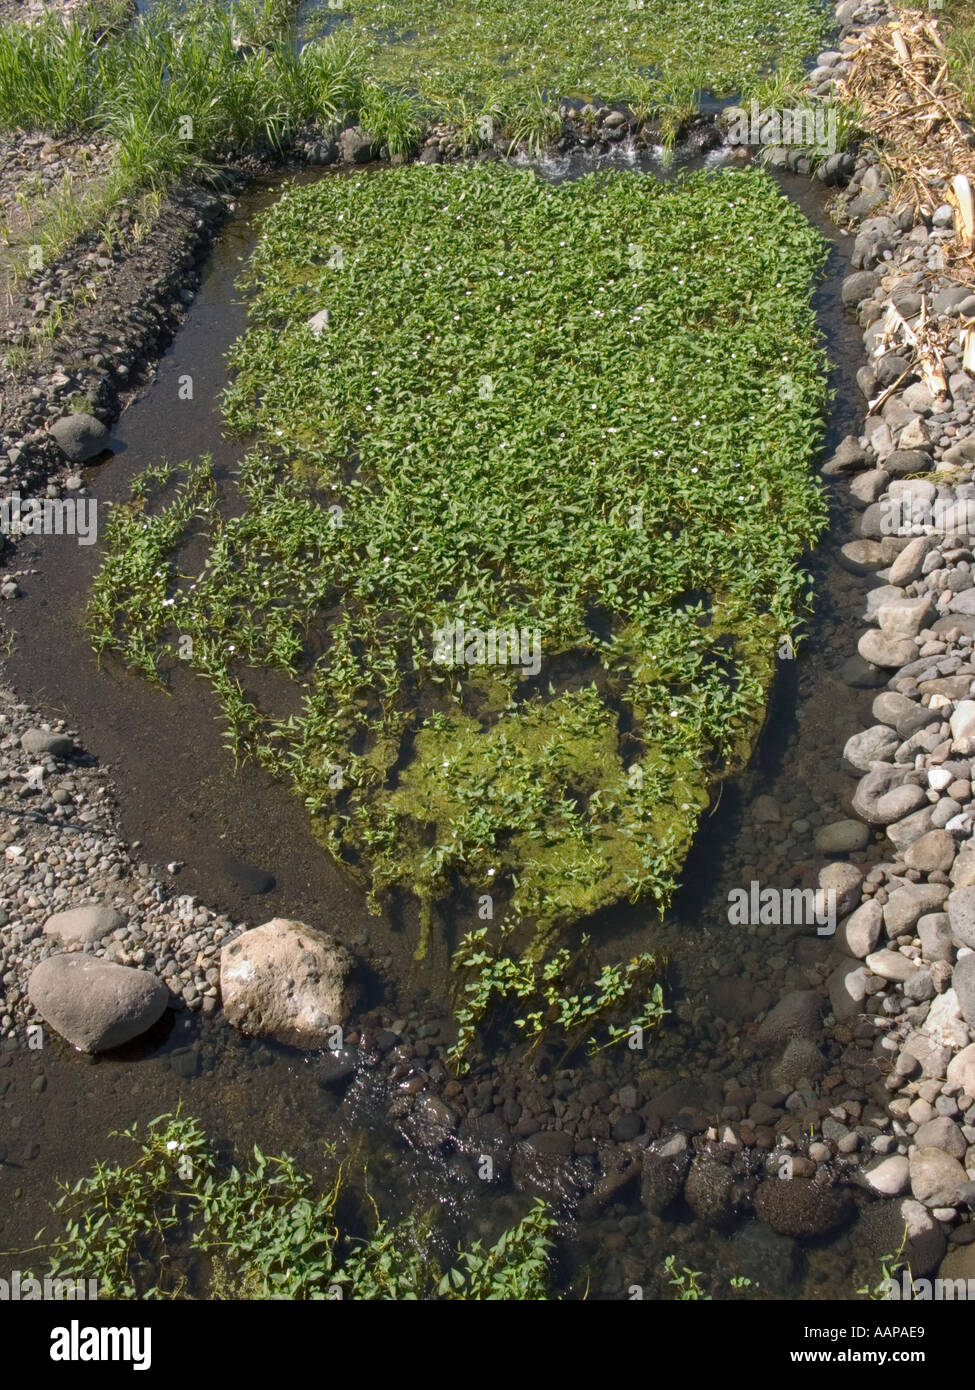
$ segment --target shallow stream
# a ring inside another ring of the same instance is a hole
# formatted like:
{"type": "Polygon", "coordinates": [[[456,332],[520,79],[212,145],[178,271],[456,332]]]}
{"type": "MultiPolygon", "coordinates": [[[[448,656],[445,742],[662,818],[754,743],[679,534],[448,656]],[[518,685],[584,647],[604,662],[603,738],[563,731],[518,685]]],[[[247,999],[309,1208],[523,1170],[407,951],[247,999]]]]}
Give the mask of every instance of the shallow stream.
{"type": "MultiPolygon", "coordinates": [[[[360,890],[321,852],[298,801],[254,766],[236,767],[220,740],[216,703],[203,683],[186,675],[163,693],[109,661],[97,665],[81,627],[85,599],[100,553],[64,537],[23,543],[26,578],[9,672],[20,697],[78,729],[83,746],[113,772],[125,836],[157,871],[181,861],[173,887],[254,926],[277,915],[320,924],[367,962],[367,1006],[382,1003],[409,1038],[449,1017],[444,952],[418,971],[412,960],[415,923],[369,916],[360,890]],[[255,895],[253,869],[271,877],[273,887],[255,895]]],[[[681,1086],[703,1106],[737,1073],[733,1030],[773,1003],[769,980],[802,989],[829,951],[829,942],[781,929],[734,928],[727,921],[728,890],[755,879],[776,886],[813,886],[820,861],[812,848],[815,826],[843,815],[839,756],[845,739],[861,725],[871,694],[842,685],[835,670],[854,649],[864,585],[835,564],[835,551],[849,536],[850,518],[837,494],[830,532],[813,558],[816,610],[798,660],[782,662],[763,734],[747,772],[726,784],[692,851],[677,904],[662,928],[642,909],[620,908],[598,924],[599,943],[616,958],[635,949],[661,949],[669,956],[667,1003],[674,1012],[648,1054],[601,1055],[586,1068],[585,1081],[636,1086],[645,1101],[681,1086]],[[755,819],[759,796],[776,802],[778,820],[755,819]]],[[[325,1168],[328,1143],[359,1158],[387,1216],[439,1204],[438,1239],[448,1244],[497,1234],[529,1205],[506,1179],[481,1182],[463,1142],[435,1154],[411,1145],[387,1122],[378,1072],[361,1071],[344,1095],[318,1083],[315,1058],[241,1038],[221,1021],[183,1013],[123,1053],[91,1060],[52,1041],[42,1056],[21,1051],[0,1056],[0,1089],[10,1153],[0,1168],[3,1247],[30,1243],[60,1178],[79,1178],[99,1158],[125,1152],[107,1134],[184,1104],[223,1146],[292,1152],[312,1172],[325,1168]],[[45,1089],[31,1087],[41,1065],[45,1089]]],[[[633,1181],[602,1207],[564,1225],[558,1282],[573,1297],[626,1298],[632,1285],[659,1290],[659,1266],[667,1253],[698,1269],[748,1275],[756,1297],[844,1298],[856,1290],[857,1231],[802,1249],[750,1221],[726,1239],[685,1213],[674,1222],[646,1216],[633,1181]]],[[[255,243],[259,216],[282,191],[277,178],[250,190],[213,248],[198,297],[151,383],[117,423],[113,455],[89,484],[100,509],[127,496],[131,479],[148,465],[212,453],[217,477],[227,490],[240,449],[222,438],[218,396],[225,382],[224,354],[245,326],[245,310],[234,284],[255,243]]],[[[840,308],[839,284],[847,268],[842,239],[827,218],[825,189],[807,180],[783,175],[781,185],[833,242],[828,272],[815,297],[837,393],[826,448],[856,427],[860,405],[853,383],[861,352],[860,333],[840,308]]],[[[541,170],[557,180],[593,167],[592,159],[564,159],[541,170]]],[[[574,1099],[556,1077],[540,1081],[565,1109],[574,1099]]],[[[659,160],[623,153],[621,160],[659,177],[659,160]]],[[[318,171],[298,179],[351,175],[318,171]]]]}

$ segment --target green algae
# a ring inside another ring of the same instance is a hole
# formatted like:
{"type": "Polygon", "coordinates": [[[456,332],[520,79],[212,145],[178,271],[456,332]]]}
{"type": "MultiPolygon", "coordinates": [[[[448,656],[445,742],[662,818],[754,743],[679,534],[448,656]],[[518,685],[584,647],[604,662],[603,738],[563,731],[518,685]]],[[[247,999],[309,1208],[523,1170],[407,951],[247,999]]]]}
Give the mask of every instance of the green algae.
{"type": "Polygon", "coordinates": [[[256,442],[240,468],[244,515],[216,516],[205,495],[193,524],[209,538],[205,565],[189,577],[175,540],[169,556],[145,542],[140,512],[119,513],[89,612],[95,647],[164,666],[188,638],[190,663],[216,690],[232,748],[291,781],[324,845],[364,881],[377,910],[389,892],[414,894],[421,904],[421,958],[439,906],[491,897],[495,920],[524,922],[539,960],[568,927],[625,898],[665,909],[715,782],[745,763],[760,727],[782,637],[792,634],[808,593],[800,560],[825,525],[825,501],[808,468],[821,437],[826,375],[810,302],[810,281],[824,259],[821,239],[761,172],[731,172],[664,185],[627,173],[554,188],[508,166],[412,167],[290,191],[269,214],[249,273],[250,327],[233,352],[227,423],[256,442]],[[540,669],[515,660],[498,665],[439,660],[436,634],[461,623],[468,632],[515,629],[540,633],[540,669]],[[300,714],[275,719],[246,694],[246,671],[271,665],[290,678],[301,696],[300,714]],[[143,589],[153,593],[149,627],[140,618],[143,589]],[[323,308],[330,313],[324,332],[308,326],[323,308]]]}

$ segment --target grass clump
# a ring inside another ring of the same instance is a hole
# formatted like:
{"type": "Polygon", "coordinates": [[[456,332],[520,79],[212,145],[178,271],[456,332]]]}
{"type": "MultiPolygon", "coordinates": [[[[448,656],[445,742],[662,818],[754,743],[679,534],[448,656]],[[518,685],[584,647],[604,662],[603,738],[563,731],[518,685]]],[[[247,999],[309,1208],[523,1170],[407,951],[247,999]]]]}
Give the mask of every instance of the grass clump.
{"type": "Polygon", "coordinates": [[[116,144],[112,171],[83,202],[86,222],[105,221],[116,202],[146,189],[164,189],[181,176],[205,174],[214,164],[244,152],[281,155],[301,126],[359,121],[392,155],[408,155],[433,121],[452,125],[459,148],[478,149],[499,136],[538,155],[561,135],[560,100],[573,95],[632,103],[643,117],[658,116],[666,142],[699,107],[702,91],[741,92],[779,72],[793,73],[823,35],[823,12],[816,0],[734,0],[688,6],[681,0],[662,0],[609,12],[589,0],[543,0],[526,10],[506,0],[482,4],[364,0],[348,15],[329,5],[329,20],[343,20],[330,34],[298,42],[295,0],[237,0],[233,3],[164,0],[125,27],[95,7],[66,24],[54,15],[33,26],[13,24],[0,29],[0,129],[99,132],[116,144]]]}
{"type": "Polygon", "coordinates": [[[135,1158],[124,1167],[98,1162],[92,1174],[71,1185],[65,1183],[54,1209],[60,1230],[47,1243],[39,1231],[34,1249],[50,1252],[43,1278],[97,1280],[99,1299],[149,1300],[181,1298],[323,1300],[548,1300],[550,1259],[555,1223],[541,1202],[486,1250],[479,1241],[457,1252],[456,1262],[444,1268],[434,1249],[432,1216],[407,1218],[395,1224],[381,1220],[373,1202],[369,1233],[358,1236],[343,1228],[336,1212],[345,1183],[340,1168],[322,1193],[289,1155],[267,1156],[255,1144],[249,1168],[221,1164],[197,1120],[170,1114],[153,1119],[142,1136],[136,1126],[121,1135],[136,1147],[135,1158]]]}
{"type": "Polygon", "coordinates": [[[824,254],[821,239],[761,172],[729,172],[665,186],[625,173],[552,188],[528,172],[487,164],[474,168],[414,167],[292,190],[268,215],[251,270],[250,328],[232,354],[237,377],[225,400],[228,425],[256,440],[239,478],[246,510],[227,520],[199,515],[210,548],[203,568],[184,579],[177,544],[164,560],[140,504],[118,513],[91,605],[95,647],[165,674],[182,637],[222,700],[233,748],[292,780],[332,853],[365,877],[375,903],[389,890],[419,897],[428,933],[431,906],[466,892],[488,897],[496,917],[529,923],[539,961],[559,930],[624,898],[667,906],[713,781],[744,762],[759,727],[781,637],[792,632],[808,588],[799,560],[826,523],[825,499],[807,467],[820,439],[826,382],[808,293],[824,254]],[[249,671],[270,667],[301,701],[299,714],[276,715],[253,695],[249,671]],[[491,646],[484,632],[538,636],[538,666],[491,646]],[[461,622],[466,638],[445,656],[439,645],[461,622]]]}
{"type": "Polygon", "coordinates": [[[44,129],[54,133],[86,128],[93,123],[99,105],[97,47],[88,30],[81,24],[63,24],[57,16],[48,16],[35,26],[13,25],[0,28],[0,124],[6,129],[44,129]]]}
{"type": "Polygon", "coordinates": [[[120,203],[137,196],[163,192],[179,179],[211,176],[220,164],[241,153],[281,156],[299,128],[309,124],[329,128],[355,114],[364,99],[364,50],[352,36],[344,32],[298,49],[287,32],[287,7],[278,0],[246,6],[162,3],[124,30],[105,33],[80,22],[65,24],[53,16],[35,26],[15,25],[0,29],[0,130],[43,130],[58,137],[81,131],[109,141],[109,165],[80,190],[65,183],[31,236],[52,257],[88,226],[110,227],[120,203]]]}

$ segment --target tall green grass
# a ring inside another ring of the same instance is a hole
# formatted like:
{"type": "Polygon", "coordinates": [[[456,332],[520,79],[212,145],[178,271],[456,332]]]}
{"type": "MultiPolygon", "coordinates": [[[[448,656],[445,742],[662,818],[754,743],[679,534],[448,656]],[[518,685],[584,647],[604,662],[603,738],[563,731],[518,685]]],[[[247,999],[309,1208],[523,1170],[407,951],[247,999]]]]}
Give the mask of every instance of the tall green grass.
{"type": "Polygon", "coordinates": [[[57,18],[51,17],[34,27],[12,26],[0,30],[0,126],[9,129],[43,129],[55,134],[86,126],[94,121],[99,105],[99,72],[98,47],[91,34],[78,24],[62,25],[57,18]]]}
{"type": "MultiPolygon", "coordinates": [[[[391,149],[405,149],[420,133],[416,103],[365,85],[363,44],[344,32],[298,51],[284,29],[256,48],[241,45],[241,19],[232,6],[194,4],[187,8],[164,4],[121,33],[103,35],[79,23],[65,25],[53,18],[35,27],[15,26],[0,31],[0,130],[43,130],[55,136],[95,130],[115,142],[110,174],[82,197],[83,218],[99,223],[119,199],[141,191],[163,190],[179,177],[203,173],[242,150],[280,155],[303,123],[332,124],[364,109],[379,139],[389,138],[391,149]]],[[[61,214],[56,225],[78,234],[80,217],[61,214]]]]}
{"type": "Polygon", "coordinates": [[[122,34],[100,40],[82,26],[48,21],[32,29],[16,25],[0,32],[0,129],[44,130],[57,135],[76,129],[98,128],[118,140],[128,164],[154,174],[234,150],[263,144],[279,150],[303,121],[332,122],[366,102],[380,120],[384,117],[401,132],[407,101],[364,86],[364,48],[344,32],[298,51],[283,34],[254,49],[241,46],[234,9],[197,4],[184,11],[163,5],[122,34]]]}

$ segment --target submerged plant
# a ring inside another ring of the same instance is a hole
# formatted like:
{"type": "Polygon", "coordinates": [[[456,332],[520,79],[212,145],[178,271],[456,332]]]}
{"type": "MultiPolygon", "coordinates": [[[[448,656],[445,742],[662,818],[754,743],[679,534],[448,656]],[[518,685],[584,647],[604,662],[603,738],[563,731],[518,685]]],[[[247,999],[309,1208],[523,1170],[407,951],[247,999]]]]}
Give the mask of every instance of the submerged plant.
{"type": "Polygon", "coordinates": [[[672,1255],[668,1255],[664,1262],[665,1272],[670,1276],[669,1282],[676,1290],[676,1300],[681,1301],[712,1301],[711,1296],[705,1293],[699,1282],[703,1272],[693,1270],[688,1267],[678,1270],[676,1266],[676,1258],[672,1255]]]}
{"type": "MultiPolygon", "coordinates": [[[[622,0],[615,9],[587,0],[537,0],[529,7],[505,0],[475,5],[468,0],[359,0],[348,6],[351,31],[375,44],[372,61],[377,76],[394,85],[414,90],[425,100],[465,101],[482,106],[503,85],[512,93],[542,93],[557,104],[561,97],[602,98],[611,102],[627,101],[641,85],[654,87],[653,108],[665,112],[671,95],[706,89],[723,95],[744,90],[778,67],[798,66],[826,35],[826,16],[815,0],[714,0],[691,7],[679,0],[622,0]]],[[[516,103],[506,96],[502,105],[511,113],[516,103]]]]}
{"type": "MultiPolygon", "coordinates": [[[[625,964],[609,964],[597,969],[591,960],[590,939],[584,935],[576,954],[565,948],[539,961],[531,954],[520,957],[491,948],[486,927],[465,936],[452,961],[463,979],[456,993],[455,1015],[458,1023],[458,1038],[447,1054],[457,1071],[467,1070],[466,1054],[478,1032],[504,1008],[514,1016],[513,1025],[533,1049],[557,1030],[568,1055],[592,1029],[604,1028],[604,1039],[589,1035],[587,1047],[590,1054],[631,1038],[643,1043],[643,1033],[658,1027],[665,1014],[661,984],[647,985],[659,967],[651,953],[642,953],[625,964]],[[629,1006],[631,1015],[624,1024],[611,1021],[629,1006]]],[[[511,929],[501,929],[501,945],[511,936],[511,929]]]]}
{"type": "Polygon", "coordinates": [[[880,1257],[880,1276],[876,1283],[863,1285],[857,1291],[858,1296],[874,1301],[888,1300],[891,1296],[891,1288],[898,1276],[905,1272],[913,1289],[913,1278],[909,1262],[905,1255],[909,1231],[905,1224],[900,1244],[896,1251],[880,1257]]]}

